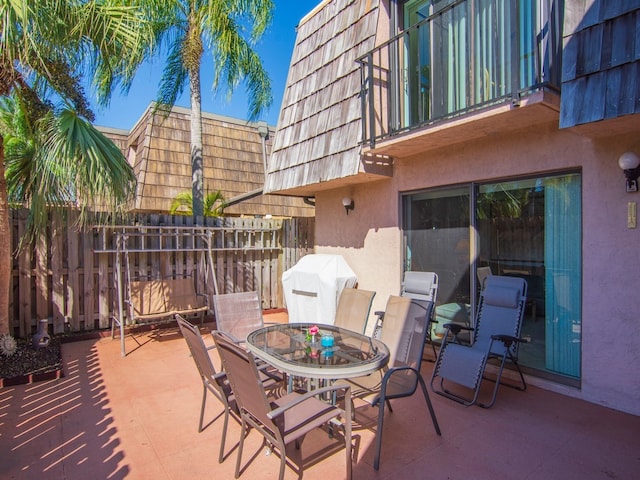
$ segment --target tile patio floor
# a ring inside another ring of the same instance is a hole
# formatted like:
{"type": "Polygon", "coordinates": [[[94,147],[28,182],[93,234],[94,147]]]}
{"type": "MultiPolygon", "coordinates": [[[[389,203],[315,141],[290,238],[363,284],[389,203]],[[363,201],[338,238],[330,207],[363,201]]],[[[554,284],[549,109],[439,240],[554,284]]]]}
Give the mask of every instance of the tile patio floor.
{"type": "MultiPolygon", "coordinates": [[[[197,425],[202,389],[186,345],[177,329],[167,329],[158,338],[147,333],[136,336],[144,345],[138,349],[131,338],[127,338],[128,357],[120,357],[120,343],[109,338],[64,344],[65,377],[57,380],[0,389],[0,479],[232,479],[237,451],[233,450],[222,464],[217,463],[221,418],[197,434],[197,425]]],[[[471,480],[528,479],[640,479],[640,418],[530,386],[525,393],[502,387],[494,408],[465,407],[431,394],[443,436],[435,436],[421,395],[394,401],[394,413],[386,415],[381,467],[378,473],[372,468],[375,410],[361,405],[356,413],[357,459],[354,463],[354,479],[458,479],[471,480]]],[[[302,444],[302,456],[306,461],[303,479],[337,480],[345,477],[344,449],[320,462],[309,461],[309,457],[331,445],[327,435],[314,431],[302,444]]],[[[241,479],[276,478],[279,465],[278,455],[265,456],[258,433],[248,435],[243,458],[245,466],[241,479]]],[[[230,448],[237,445],[240,427],[231,420],[227,443],[230,448]]],[[[210,396],[206,414],[209,421],[221,412],[220,404],[210,396]]],[[[422,372],[428,378],[433,364],[425,361],[422,372]]],[[[299,478],[295,471],[287,467],[285,479],[299,478]]]]}

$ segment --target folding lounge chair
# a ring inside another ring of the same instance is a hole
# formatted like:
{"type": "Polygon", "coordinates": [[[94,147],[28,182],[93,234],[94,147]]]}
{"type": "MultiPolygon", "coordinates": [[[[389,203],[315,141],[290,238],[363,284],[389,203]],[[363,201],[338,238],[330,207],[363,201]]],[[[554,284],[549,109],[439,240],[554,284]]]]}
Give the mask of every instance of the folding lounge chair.
{"type": "Polygon", "coordinates": [[[490,276],[485,279],[484,289],[481,291],[476,319],[475,328],[467,327],[455,324],[446,324],[447,331],[438,355],[431,380],[431,387],[434,392],[468,406],[475,404],[485,408],[491,407],[495,402],[504,367],[507,359],[513,364],[519,374],[522,386],[505,384],[521,390],[526,390],[526,383],[517,361],[518,345],[526,340],[520,338],[520,333],[526,298],[527,285],[525,280],[517,277],[490,276]],[[488,360],[499,359],[500,363],[491,400],[486,404],[477,401],[488,360]],[[471,345],[463,345],[454,341],[460,330],[471,330],[473,341],[471,345]],[[471,390],[471,394],[467,396],[462,388],[453,393],[450,382],[471,390]]]}
{"type": "Polygon", "coordinates": [[[334,325],[360,333],[365,333],[367,323],[372,302],[376,292],[346,287],[342,291],[337,307],[334,325]]]}
{"type": "MultiPolygon", "coordinates": [[[[253,428],[263,436],[263,443],[268,442],[279,451],[281,460],[279,478],[283,479],[287,455],[285,447],[293,442],[299,448],[304,436],[317,427],[331,423],[335,437],[338,424],[343,426],[346,455],[346,478],[350,480],[352,471],[351,456],[351,405],[349,388],[342,385],[338,385],[317,389],[304,394],[293,392],[275,400],[268,398],[263,387],[259,381],[259,372],[254,357],[219,331],[212,333],[225,370],[229,378],[240,412],[242,427],[235,473],[235,478],[239,478],[244,441],[249,429],[253,428]],[[320,400],[316,396],[344,389],[347,400],[346,411],[320,400]]],[[[301,478],[303,472],[298,472],[301,478]]]]}
{"type": "Polygon", "coordinates": [[[432,301],[435,305],[438,287],[438,278],[437,274],[433,272],[407,271],[404,275],[401,296],[408,297],[414,299],[432,301]]]}
{"type": "Polygon", "coordinates": [[[395,296],[391,296],[387,303],[384,320],[380,334],[380,338],[390,350],[389,367],[376,374],[353,379],[348,382],[352,388],[352,397],[357,397],[374,406],[378,406],[378,423],[376,433],[376,445],[374,467],[378,471],[380,461],[385,404],[392,411],[390,400],[412,396],[420,385],[436,434],[442,435],[420,370],[429,321],[433,308],[433,302],[395,296]]]}

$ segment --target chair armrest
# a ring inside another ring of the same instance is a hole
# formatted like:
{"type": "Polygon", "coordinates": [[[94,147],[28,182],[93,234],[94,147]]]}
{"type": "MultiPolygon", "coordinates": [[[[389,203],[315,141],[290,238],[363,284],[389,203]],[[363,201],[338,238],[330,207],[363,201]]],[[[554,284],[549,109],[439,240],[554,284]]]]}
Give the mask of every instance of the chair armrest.
{"type": "Polygon", "coordinates": [[[509,335],[499,334],[497,335],[492,335],[491,338],[493,340],[502,342],[506,347],[510,347],[514,343],[528,343],[528,340],[518,337],[511,336],[509,335]]]}
{"type": "Polygon", "coordinates": [[[254,357],[258,371],[262,373],[266,376],[274,380],[281,381],[283,380],[282,373],[277,368],[262,360],[254,357]]]}
{"type": "MultiPolygon", "coordinates": [[[[225,338],[234,343],[240,345],[241,345],[246,342],[245,341],[240,339],[229,333],[220,331],[224,336],[225,338]]],[[[213,332],[218,330],[213,330],[209,333],[213,334],[213,332]]]]}
{"type": "Polygon", "coordinates": [[[326,393],[341,390],[345,390],[346,418],[351,419],[350,411],[351,409],[351,386],[344,383],[336,383],[336,384],[317,389],[311,390],[295,398],[290,402],[267,413],[267,416],[272,420],[293,407],[313,397],[326,393]]]}
{"type": "Polygon", "coordinates": [[[408,370],[410,370],[419,375],[419,371],[415,368],[408,365],[399,365],[401,366],[397,366],[389,368],[384,374],[382,381],[383,385],[392,377],[394,373],[401,371],[408,370]]]}
{"type": "Polygon", "coordinates": [[[468,331],[472,331],[475,329],[472,327],[468,327],[460,324],[454,323],[447,323],[442,325],[444,327],[451,331],[454,335],[458,335],[462,330],[468,331]]]}
{"type": "Polygon", "coordinates": [[[217,372],[214,376],[213,374],[213,379],[217,381],[226,379],[227,377],[227,376],[226,372],[222,371],[221,372],[217,372]]]}

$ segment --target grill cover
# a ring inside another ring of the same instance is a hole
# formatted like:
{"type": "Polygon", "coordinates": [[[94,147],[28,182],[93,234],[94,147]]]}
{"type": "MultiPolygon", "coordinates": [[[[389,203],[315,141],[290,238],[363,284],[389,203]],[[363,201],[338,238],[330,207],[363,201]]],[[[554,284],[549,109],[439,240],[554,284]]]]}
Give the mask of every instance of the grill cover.
{"type": "Polygon", "coordinates": [[[334,324],[337,305],[340,294],[345,287],[356,287],[357,277],[342,256],[325,254],[310,254],[303,257],[291,268],[282,274],[282,283],[290,323],[304,322],[318,324],[334,324]]]}

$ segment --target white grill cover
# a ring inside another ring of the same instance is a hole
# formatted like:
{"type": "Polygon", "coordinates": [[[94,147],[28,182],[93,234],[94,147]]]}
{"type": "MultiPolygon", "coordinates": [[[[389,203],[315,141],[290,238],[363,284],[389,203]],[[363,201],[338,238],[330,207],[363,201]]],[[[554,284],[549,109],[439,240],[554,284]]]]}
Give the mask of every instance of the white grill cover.
{"type": "Polygon", "coordinates": [[[334,324],[337,305],[340,294],[345,287],[354,287],[358,279],[342,256],[325,254],[310,254],[301,258],[296,265],[283,273],[282,282],[289,319],[291,323],[305,322],[317,324],[334,324]]]}

